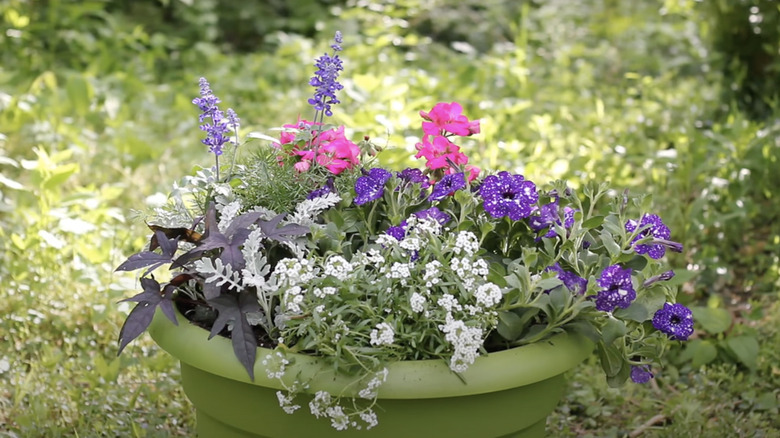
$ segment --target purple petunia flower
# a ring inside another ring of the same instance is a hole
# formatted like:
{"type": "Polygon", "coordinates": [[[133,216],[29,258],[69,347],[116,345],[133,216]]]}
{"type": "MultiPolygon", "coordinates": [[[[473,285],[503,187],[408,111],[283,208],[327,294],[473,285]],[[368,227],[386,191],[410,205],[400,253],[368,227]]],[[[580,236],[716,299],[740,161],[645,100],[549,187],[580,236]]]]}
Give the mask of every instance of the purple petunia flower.
{"type": "Polygon", "coordinates": [[[407,225],[408,225],[406,219],[397,226],[392,226],[387,229],[386,234],[389,235],[399,241],[403,240],[405,238],[407,225]]]}
{"type": "MultiPolygon", "coordinates": [[[[324,111],[325,116],[332,116],[331,105],[340,103],[336,96],[336,92],[344,88],[337,80],[340,73],[343,69],[343,65],[341,60],[338,55],[331,55],[325,54],[316,60],[315,65],[318,69],[308,83],[315,88],[314,96],[308,100],[308,103],[314,107],[317,112],[324,111]]],[[[334,39],[336,43],[331,46],[334,52],[341,50],[341,33],[337,32],[334,39]]]]}
{"type": "Polygon", "coordinates": [[[538,194],[534,183],[524,179],[523,175],[512,175],[503,170],[497,175],[491,175],[485,178],[480,189],[480,194],[484,200],[484,209],[495,218],[507,216],[512,220],[518,220],[527,217],[531,214],[533,205],[538,199],[538,194]]]}
{"type": "Polygon", "coordinates": [[[462,172],[458,173],[450,174],[444,176],[441,180],[436,183],[428,199],[431,202],[439,201],[458,190],[465,188],[466,184],[465,174],[462,172]]]}
{"type": "Polygon", "coordinates": [[[419,219],[430,219],[434,220],[443,226],[451,219],[450,215],[440,210],[436,207],[431,207],[431,208],[414,213],[413,215],[419,219]]]}
{"type": "Polygon", "coordinates": [[[623,269],[618,265],[612,265],[605,268],[597,282],[602,289],[596,297],[596,308],[601,311],[612,312],[616,307],[627,308],[636,297],[636,293],[633,287],[630,268],[623,269]]]}
{"type": "Polygon", "coordinates": [[[646,383],[654,378],[654,374],[650,371],[650,367],[647,365],[632,365],[630,375],[631,380],[635,383],[642,384],[646,383]]]}
{"type": "Polygon", "coordinates": [[[673,340],[687,340],[694,330],[693,325],[693,316],[691,310],[679,303],[674,304],[664,303],[664,306],[656,312],[652,320],[653,326],[658,330],[666,334],[673,340]]]}
{"type": "MultiPolygon", "coordinates": [[[[546,268],[545,271],[554,271],[558,273],[558,277],[571,292],[579,294],[584,294],[587,288],[588,281],[585,279],[580,277],[574,273],[563,270],[557,262],[555,264],[546,268]]],[[[547,290],[546,293],[551,292],[547,290]]]]}
{"type": "MultiPolygon", "coordinates": [[[[558,235],[554,228],[554,224],[561,224],[558,199],[545,205],[536,210],[535,214],[530,217],[529,224],[532,229],[537,232],[547,229],[547,233],[540,237],[552,238],[558,235]]],[[[564,209],[564,215],[563,226],[568,229],[574,224],[574,216],[575,210],[567,206],[564,209]]]]}
{"type": "Polygon", "coordinates": [[[309,200],[315,199],[326,195],[330,193],[335,193],[334,178],[329,177],[326,182],[323,186],[310,192],[306,199],[309,200]]]}
{"type": "Polygon", "coordinates": [[[355,185],[356,196],[354,200],[355,204],[361,205],[367,202],[376,200],[383,196],[384,192],[384,186],[388,180],[392,177],[392,173],[382,168],[372,168],[363,176],[360,177],[356,180],[355,185]]]}
{"type": "Polygon", "coordinates": [[[400,179],[405,183],[410,184],[420,184],[422,189],[427,189],[430,185],[429,179],[423,173],[420,169],[414,168],[408,168],[404,170],[395,174],[400,179]]]}
{"type": "Polygon", "coordinates": [[[625,225],[626,231],[633,232],[639,228],[647,227],[637,235],[632,242],[633,243],[646,237],[652,237],[653,239],[650,243],[634,245],[637,254],[645,254],[654,259],[659,259],[664,256],[667,247],[677,252],[682,252],[682,245],[676,242],[669,241],[670,234],[670,230],[663,222],[659,216],[652,214],[644,214],[639,223],[634,220],[629,220],[625,225]]]}
{"type": "Polygon", "coordinates": [[[221,110],[219,110],[218,105],[221,101],[213,93],[208,82],[205,78],[200,78],[199,81],[201,97],[193,99],[192,103],[198,106],[201,111],[199,118],[201,130],[207,133],[207,137],[202,140],[203,145],[209,146],[209,151],[218,156],[222,154],[222,146],[230,139],[225,135],[230,133],[229,124],[234,122],[238,124],[238,118],[232,110],[229,110],[229,115],[232,119],[225,118],[221,110]],[[208,123],[207,119],[212,119],[208,123]]]}

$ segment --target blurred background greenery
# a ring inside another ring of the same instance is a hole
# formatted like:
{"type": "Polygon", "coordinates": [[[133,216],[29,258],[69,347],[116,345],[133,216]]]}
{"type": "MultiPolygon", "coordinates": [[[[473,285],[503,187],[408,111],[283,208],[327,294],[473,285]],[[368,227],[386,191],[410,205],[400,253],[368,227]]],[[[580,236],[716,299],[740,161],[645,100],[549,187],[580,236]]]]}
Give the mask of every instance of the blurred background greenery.
{"type": "Polygon", "coordinates": [[[674,348],[668,365],[650,386],[609,389],[591,362],[573,373],[570,394],[547,425],[552,436],[779,436],[780,351],[778,292],[780,277],[780,206],[778,202],[780,134],[780,6],[776,0],[525,0],[83,0],[0,0],[0,285],[0,436],[188,436],[194,421],[189,404],[177,386],[175,363],[146,339],[117,360],[115,340],[126,308],[115,304],[136,289],[134,277],[114,274],[112,268],[143,245],[144,223],[131,217],[158,201],[193,166],[211,164],[197,128],[197,79],[205,75],[220,98],[242,118],[243,132],[269,130],[311,114],[306,102],[314,57],[326,51],[335,29],[344,33],[345,87],[333,121],[347,125],[356,140],[365,135],[386,148],[382,158],[400,167],[410,163],[415,139],[420,136],[418,112],[440,101],[461,101],[469,117],[482,119],[483,134],[464,146],[475,163],[486,168],[510,168],[539,183],[562,177],[574,184],[600,179],[648,196],[687,251],[668,259],[679,271],[680,300],[695,309],[696,339],[674,348]]]}

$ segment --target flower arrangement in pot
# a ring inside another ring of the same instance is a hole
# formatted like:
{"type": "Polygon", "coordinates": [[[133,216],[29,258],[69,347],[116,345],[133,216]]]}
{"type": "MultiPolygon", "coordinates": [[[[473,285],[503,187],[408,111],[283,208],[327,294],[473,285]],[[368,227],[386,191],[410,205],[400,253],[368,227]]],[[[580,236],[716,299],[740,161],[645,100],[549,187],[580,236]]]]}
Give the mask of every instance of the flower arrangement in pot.
{"type": "Polygon", "coordinates": [[[337,33],[332,54],[317,59],[311,103],[315,110],[314,121],[300,120],[283,128],[279,139],[257,134],[249,136],[272,141],[239,161],[239,119],[231,109],[223,113],[207,80],[201,79],[197,104],[207,146],[216,158],[216,164],[184,179],[172,193],[168,204],[155,210],[149,221],[152,232],[148,247],[127,259],[117,270],[142,270],[140,282],[143,292],[127,300],[137,302],[119,333],[120,351],[149,327],[158,312],[168,325],[194,324],[209,331],[209,338],[228,338],[235,357],[219,357],[242,365],[248,379],[277,380],[275,394],[282,411],[299,414],[299,396],[307,400],[310,414],[336,429],[371,429],[382,422],[382,388],[392,376],[394,362],[434,361],[448,368],[447,372],[466,386],[470,368],[500,352],[542,344],[566,333],[587,344],[586,354],[595,347],[610,385],[649,381],[670,340],[686,340],[693,330],[691,311],[676,302],[676,287],[669,281],[675,274],[663,263],[668,250],[682,251],[659,216],[650,211],[647,198],[630,199],[627,193],[617,195],[605,184],[584,184],[580,194],[560,180],[542,186],[509,171],[485,171],[473,166],[458,144],[460,138],[480,134],[480,121],[467,118],[458,102],[440,103],[421,113],[423,135],[416,148],[421,167],[392,171],[381,166],[381,150],[368,140],[352,143],[344,127],[325,124],[338,100],[341,35],[337,33]],[[291,369],[299,355],[312,356],[349,384],[350,389],[337,393],[312,389],[312,378],[291,369]],[[161,283],[151,272],[166,265],[172,276],[161,283]]]}

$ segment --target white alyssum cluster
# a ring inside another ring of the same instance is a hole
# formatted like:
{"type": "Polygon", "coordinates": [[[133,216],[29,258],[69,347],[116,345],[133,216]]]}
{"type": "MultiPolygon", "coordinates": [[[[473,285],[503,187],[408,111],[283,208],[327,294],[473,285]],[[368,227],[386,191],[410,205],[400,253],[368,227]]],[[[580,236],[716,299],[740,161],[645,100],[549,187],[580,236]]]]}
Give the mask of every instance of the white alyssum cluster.
{"type": "Polygon", "coordinates": [[[286,414],[291,414],[301,407],[300,405],[294,404],[294,396],[288,393],[284,393],[283,391],[277,391],[276,393],[278,401],[280,406],[286,414]]]}
{"type": "Polygon", "coordinates": [[[410,298],[410,303],[412,311],[416,313],[421,313],[425,310],[425,306],[427,302],[426,297],[419,293],[414,292],[410,298]]]}
{"type": "Polygon", "coordinates": [[[486,279],[489,272],[487,262],[483,259],[477,259],[472,262],[471,257],[462,257],[464,258],[453,257],[450,262],[450,269],[457,274],[461,280],[463,285],[467,290],[473,288],[477,279],[486,279]]]}
{"type": "Polygon", "coordinates": [[[291,258],[286,258],[279,261],[274,270],[274,274],[277,278],[280,285],[285,284],[289,286],[301,285],[309,282],[317,276],[317,271],[310,260],[303,258],[299,259],[291,258]]]}
{"type": "Polygon", "coordinates": [[[462,231],[458,233],[452,252],[458,255],[463,252],[467,255],[472,255],[476,253],[479,248],[479,242],[477,237],[474,233],[467,231],[462,231]]]}
{"type": "Polygon", "coordinates": [[[413,236],[408,236],[399,243],[400,247],[406,250],[411,252],[415,251],[419,251],[422,247],[423,243],[421,239],[417,237],[413,236]]]}
{"type": "Polygon", "coordinates": [[[437,260],[434,260],[429,262],[425,265],[425,269],[422,280],[426,282],[426,287],[431,288],[439,283],[441,274],[442,263],[437,260]]]}
{"type": "Polygon", "coordinates": [[[503,295],[500,287],[493,283],[486,283],[479,286],[474,294],[474,296],[478,304],[486,308],[496,306],[501,300],[503,295]]]}
{"type": "Polygon", "coordinates": [[[330,286],[326,286],[321,288],[317,287],[313,289],[313,293],[315,297],[322,299],[329,295],[334,295],[337,291],[338,290],[334,287],[330,286]]]}
{"type": "Polygon", "coordinates": [[[381,270],[385,274],[387,278],[400,279],[400,283],[402,286],[406,286],[411,276],[411,271],[414,267],[414,264],[410,262],[409,263],[395,262],[388,268],[387,266],[383,266],[381,270]]]}
{"type": "Polygon", "coordinates": [[[472,327],[467,325],[464,321],[454,319],[451,314],[447,314],[446,323],[438,327],[446,335],[445,338],[454,347],[454,351],[450,361],[450,369],[455,372],[465,372],[474,361],[479,354],[479,348],[482,344],[483,330],[481,327],[472,327]]]}
{"type": "Polygon", "coordinates": [[[448,294],[444,293],[437,301],[437,304],[448,312],[448,314],[454,311],[461,311],[463,308],[456,298],[452,294],[448,294]]]}
{"type": "Polygon", "coordinates": [[[323,269],[325,275],[334,277],[341,281],[345,281],[353,270],[354,266],[343,257],[338,255],[336,255],[328,258],[323,269]]]}
{"type": "Polygon", "coordinates": [[[358,394],[360,398],[369,399],[373,399],[377,397],[377,389],[386,381],[388,374],[388,369],[384,367],[381,371],[377,372],[373,378],[368,382],[364,388],[360,390],[358,394]]]}
{"type": "Polygon", "coordinates": [[[290,364],[289,360],[285,358],[281,352],[276,352],[273,354],[268,354],[263,358],[262,363],[265,368],[268,379],[279,379],[284,376],[286,370],[286,366],[290,364]]]}
{"type": "Polygon", "coordinates": [[[370,341],[371,345],[389,345],[393,344],[395,332],[390,324],[384,322],[376,325],[376,328],[370,332],[370,341]]]}
{"type": "Polygon", "coordinates": [[[302,312],[300,305],[303,303],[304,299],[303,291],[300,286],[292,286],[294,287],[287,288],[284,292],[282,300],[283,304],[287,311],[296,314],[301,314],[302,312]]]}

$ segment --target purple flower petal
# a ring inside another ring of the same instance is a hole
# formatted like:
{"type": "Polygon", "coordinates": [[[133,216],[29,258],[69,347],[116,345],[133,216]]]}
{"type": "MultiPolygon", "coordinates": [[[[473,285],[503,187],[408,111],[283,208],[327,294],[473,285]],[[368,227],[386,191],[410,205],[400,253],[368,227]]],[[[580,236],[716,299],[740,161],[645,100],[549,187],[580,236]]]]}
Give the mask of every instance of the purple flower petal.
{"type": "Polygon", "coordinates": [[[636,293],[633,287],[630,268],[623,269],[618,265],[611,265],[602,272],[601,276],[597,281],[602,290],[597,293],[596,300],[596,308],[601,311],[612,312],[616,307],[623,308],[627,308],[636,297],[636,293]]]}
{"type": "Polygon", "coordinates": [[[492,216],[496,218],[507,216],[512,220],[518,220],[530,216],[533,206],[538,200],[538,194],[534,183],[526,180],[522,175],[512,175],[504,171],[498,174],[486,177],[480,189],[480,194],[484,200],[483,207],[492,216]]]}
{"type": "Polygon", "coordinates": [[[658,330],[666,334],[673,340],[687,340],[694,330],[693,325],[693,316],[691,310],[679,303],[674,304],[664,303],[663,308],[659,309],[655,314],[652,321],[654,327],[658,330]]]}

